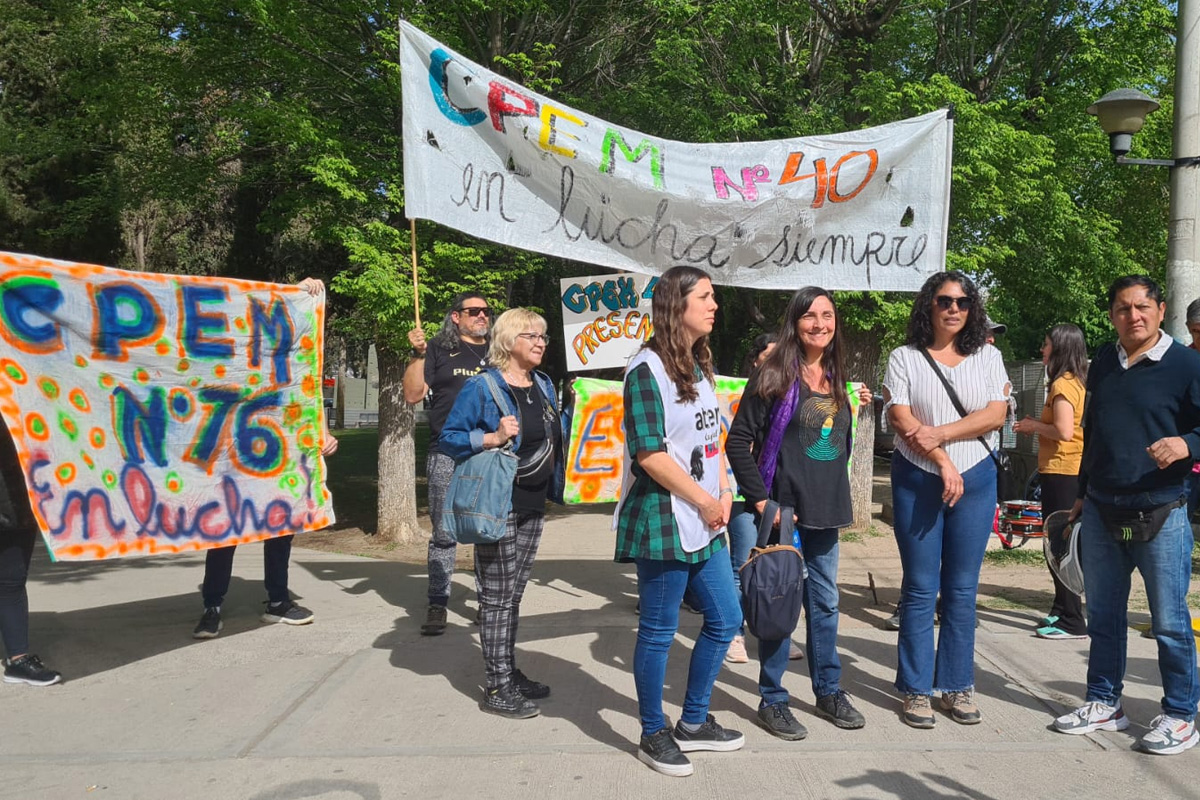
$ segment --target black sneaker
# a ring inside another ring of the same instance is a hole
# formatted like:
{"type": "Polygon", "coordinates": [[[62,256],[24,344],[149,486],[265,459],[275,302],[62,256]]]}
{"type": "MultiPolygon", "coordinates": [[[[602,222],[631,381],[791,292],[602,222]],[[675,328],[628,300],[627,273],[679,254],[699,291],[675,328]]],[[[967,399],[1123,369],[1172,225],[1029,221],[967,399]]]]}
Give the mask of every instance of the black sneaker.
{"type": "Polygon", "coordinates": [[[277,623],[281,622],[290,625],[304,625],[312,623],[314,618],[313,612],[298,605],[292,599],[276,604],[268,603],[265,611],[260,618],[262,622],[271,623],[277,623]]]}
{"type": "Polygon", "coordinates": [[[421,626],[420,633],[425,636],[433,636],[442,635],[446,629],[447,621],[447,611],[445,606],[435,605],[429,605],[427,612],[427,617],[425,623],[421,626]]]}
{"type": "Polygon", "coordinates": [[[36,654],[27,654],[17,658],[4,661],[4,673],[3,682],[8,683],[23,683],[34,686],[48,686],[60,682],[62,678],[61,674],[46,667],[36,654]]]}
{"type": "Polygon", "coordinates": [[[680,750],[684,752],[701,751],[710,751],[725,752],[739,750],[744,744],[744,735],[738,731],[723,729],[710,713],[699,729],[693,732],[687,732],[681,720],[674,728],[673,735],[680,750]]]}
{"type": "Polygon", "coordinates": [[[204,613],[200,620],[193,630],[193,639],[211,639],[217,637],[223,626],[220,613],[220,607],[207,607],[204,613]]]}
{"type": "Polygon", "coordinates": [[[865,726],[865,718],[853,705],[848,694],[840,689],[835,692],[817,699],[816,708],[818,715],[831,721],[839,728],[850,729],[858,729],[865,726]]]}
{"type": "Polygon", "coordinates": [[[653,735],[641,737],[638,755],[639,760],[661,774],[677,777],[684,777],[693,774],[694,769],[689,759],[685,756],[674,738],[669,727],[664,727],[653,735]]]}
{"type": "Polygon", "coordinates": [[[523,697],[533,700],[547,698],[550,694],[550,687],[543,683],[529,679],[520,669],[514,669],[510,676],[510,682],[514,687],[523,697]]]}
{"type": "Polygon", "coordinates": [[[523,719],[535,717],[541,712],[537,704],[523,696],[510,682],[496,688],[485,690],[483,701],[479,704],[482,711],[513,719],[523,719]]]}
{"type": "Polygon", "coordinates": [[[893,614],[884,621],[884,628],[888,630],[898,631],[900,628],[900,603],[898,602],[895,607],[893,614]]]}
{"type": "Polygon", "coordinates": [[[793,715],[787,703],[781,701],[758,709],[758,718],[760,723],[767,731],[781,739],[792,741],[804,739],[807,735],[808,731],[793,715]]]}

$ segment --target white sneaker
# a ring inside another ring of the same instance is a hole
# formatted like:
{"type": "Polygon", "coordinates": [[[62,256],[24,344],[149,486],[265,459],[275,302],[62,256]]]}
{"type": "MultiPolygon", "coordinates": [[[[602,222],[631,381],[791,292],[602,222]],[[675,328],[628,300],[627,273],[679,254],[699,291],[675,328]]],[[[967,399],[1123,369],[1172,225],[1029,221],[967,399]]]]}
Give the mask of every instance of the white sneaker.
{"type": "Polygon", "coordinates": [[[789,653],[788,660],[800,660],[804,658],[804,650],[794,642],[790,642],[789,653]]]}
{"type": "Polygon", "coordinates": [[[730,663],[749,663],[748,655],[745,644],[745,637],[742,635],[738,635],[733,638],[724,660],[730,663]]]}
{"type": "Polygon", "coordinates": [[[1126,730],[1130,722],[1124,713],[1119,700],[1115,706],[1108,705],[1098,701],[1089,702],[1072,712],[1057,718],[1053,724],[1056,731],[1068,734],[1087,734],[1097,730],[1116,731],[1126,730]]]}
{"type": "Polygon", "coordinates": [[[1140,739],[1139,745],[1145,752],[1160,755],[1171,755],[1180,753],[1196,745],[1200,739],[1200,735],[1193,721],[1186,721],[1163,714],[1155,718],[1151,724],[1151,730],[1140,739]]]}

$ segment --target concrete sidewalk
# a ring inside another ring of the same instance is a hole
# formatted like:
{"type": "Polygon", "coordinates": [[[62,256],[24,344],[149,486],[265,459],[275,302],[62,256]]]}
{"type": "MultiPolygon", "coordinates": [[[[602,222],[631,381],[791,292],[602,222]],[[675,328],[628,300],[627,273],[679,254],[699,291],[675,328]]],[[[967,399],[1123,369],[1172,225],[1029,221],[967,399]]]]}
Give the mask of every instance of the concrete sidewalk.
{"type": "MultiPolygon", "coordinates": [[[[755,725],[757,665],[724,668],[711,707],[722,724],[745,731],[748,745],[739,753],[695,755],[696,775],[680,780],[657,775],[635,759],[638,722],[630,663],[634,643],[636,588],[631,568],[611,562],[613,537],[604,511],[551,519],[523,606],[517,655],[523,670],[554,688],[538,719],[511,722],[478,711],[482,674],[471,576],[460,572],[446,636],[421,638],[426,586],[424,567],[295,548],[291,573],[292,592],[317,615],[312,626],[262,625],[262,547],[240,547],[220,638],[198,643],[189,635],[200,614],[201,556],[53,565],[39,552],[30,579],[33,649],[68,677],[66,684],[43,689],[0,684],[0,797],[41,798],[446,798],[681,797],[915,798],[1197,797],[1200,749],[1164,759],[1133,752],[1131,746],[1158,710],[1159,684],[1154,642],[1131,635],[1125,705],[1134,724],[1127,732],[1073,737],[1052,732],[1052,717],[1079,703],[1085,674],[1086,641],[1046,642],[1032,637],[1032,612],[983,610],[977,641],[977,679],[984,724],[962,728],[942,715],[933,731],[912,730],[900,722],[894,689],[895,635],[877,627],[881,612],[843,613],[840,640],[844,684],[868,720],[865,730],[842,731],[814,716],[806,661],[792,662],[793,707],[811,732],[804,742],[782,742],[755,725]]],[[[690,647],[700,619],[686,613],[668,671],[668,714],[677,719],[690,647]]],[[[867,569],[880,576],[887,565],[857,562],[847,546],[841,564],[844,596],[865,597],[867,569]]]]}

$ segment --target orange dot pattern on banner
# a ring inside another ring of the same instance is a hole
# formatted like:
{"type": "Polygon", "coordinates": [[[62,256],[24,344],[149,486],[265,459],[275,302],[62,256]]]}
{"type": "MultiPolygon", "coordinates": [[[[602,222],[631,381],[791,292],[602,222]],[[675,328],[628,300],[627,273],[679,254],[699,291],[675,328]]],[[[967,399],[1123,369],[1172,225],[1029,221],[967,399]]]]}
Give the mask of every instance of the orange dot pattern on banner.
{"type": "Polygon", "coordinates": [[[105,470],[102,474],[102,480],[105,486],[111,489],[116,487],[117,483],[117,475],[111,470],[105,470]]]}
{"type": "Polygon", "coordinates": [[[65,486],[74,481],[76,474],[76,469],[74,465],[68,462],[63,464],[57,469],[55,474],[61,484],[65,486]]]}
{"type": "Polygon", "coordinates": [[[213,372],[214,376],[220,379],[225,377],[226,373],[226,368],[223,364],[219,364],[214,367],[213,372]]]}
{"type": "Polygon", "coordinates": [[[106,436],[104,430],[99,427],[93,427],[89,433],[89,440],[94,449],[101,449],[105,446],[106,436]]]}
{"type": "Polygon", "coordinates": [[[178,473],[172,471],[166,475],[166,488],[173,493],[179,493],[183,488],[183,482],[178,473]]]}
{"type": "Polygon", "coordinates": [[[56,381],[47,376],[43,376],[38,379],[38,386],[47,399],[54,400],[58,398],[60,393],[60,388],[56,381]]]}
{"type": "Polygon", "coordinates": [[[71,404],[77,409],[82,412],[87,413],[91,412],[90,402],[86,394],[80,388],[74,388],[69,392],[68,397],[71,404]]]}
{"type": "Polygon", "coordinates": [[[149,382],[150,378],[148,371],[143,368],[139,368],[134,371],[133,378],[140,383],[145,384],[149,382]]]}
{"type": "Polygon", "coordinates": [[[69,416],[60,412],[59,417],[59,425],[61,430],[68,435],[71,439],[75,439],[79,433],[78,428],[74,420],[69,416]]]}
{"type": "Polygon", "coordinates": [[[75,358],[74,363],[79,367],[83,368],[87,366],[89,362],[86,358],[81,355],[77,355],[75,358]]]}
{"type": "Polygon", "coordinates": [[[304,394],[309,397],[313,397],[316,392],[316,381],[313,375],[309,374],[302,379],[301,389],[304,394]]]}
{"type": "Polygon", "coordinates": [[[106,390],[114,388],[115,382],[113,376],[107,373],[102,373],[99,378],[99,385],[106,390]]]}
{"type": "Polygon", "coordinates": [[[159,342],[155,345],[155,350],[158,355],[165,356],[169,354],[171,349],[169,343],[164,340],[159,342]]]}
{"type": "Polygon", "coordinates": [[[235,328],[239,331],[246,331],[247,325],[244,319],[240,317],[234,318],[234,324],[235,328]]]}
{"type": "Polygon", "coordinates": [[[301,337],[300,342],[301,347],[303,350],[310,351],[315,347],[314,343],[311,337],[305,335],[301,337]]]}
{"type": "Polygon", "coordinates": [[[10,359],[0,359],[0,369],[15,383],[19,385],[23,385],[27,383],[28,377],[23,368],[16,362],[10,359]]]}
{"type": "Polygon", "coordinates": [[[260,383],[261,377],[257,374],[250,374],[247,379],[248,384],[252,386],[256,386],[260,383]]]}
{"type": "Polygon", "coordinates": [[[84,451],[80,451],[81,458],[88,467],[90,469],[94,469],[95,465],[94,460],[84,451]]]}
{"type": "Polygon", "coordinates": [[[297,440],[301,447],[306,450],[313,450],[316,446],[315,432],[312,425],[308,425],[301,429],[297,435],[297,440]]]}
{"type": "Polygon", "coordinates": [[[189,360],[185,358],[181,358],[178,363],[177,368],[179,372],[187,372],[190,368],[190,364],[189,360]]]}
{"type": "Polygon", "coordinates": [[[49,438],[50,430],[44,418],[39,414],[35,412],[30,412],[25,419],[25,429],[28,435],[32,438],[39,441],[45,441],[49,438]]]}

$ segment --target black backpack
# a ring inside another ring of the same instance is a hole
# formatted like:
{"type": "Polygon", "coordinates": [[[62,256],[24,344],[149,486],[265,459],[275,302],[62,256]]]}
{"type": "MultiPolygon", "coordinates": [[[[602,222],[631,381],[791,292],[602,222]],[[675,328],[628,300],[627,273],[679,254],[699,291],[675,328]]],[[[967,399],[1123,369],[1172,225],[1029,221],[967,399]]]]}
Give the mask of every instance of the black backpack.
{"type": "Polygon", "coordinates": [[[768,500],[760,520],[757,543],[739,572],[741,588],[741,600],[745,621],[751,634],[761,640],[774,641],[788,639],[797,627],[803,604],[803,588],[807,572],[802,554],[782,532],[793,529],[793,508],[787,507],[781,508],[776,502],[768,500]],[[780,540],[787,539],[788,544],[769,545],[776,511],[780,513],[780,540]]]}

